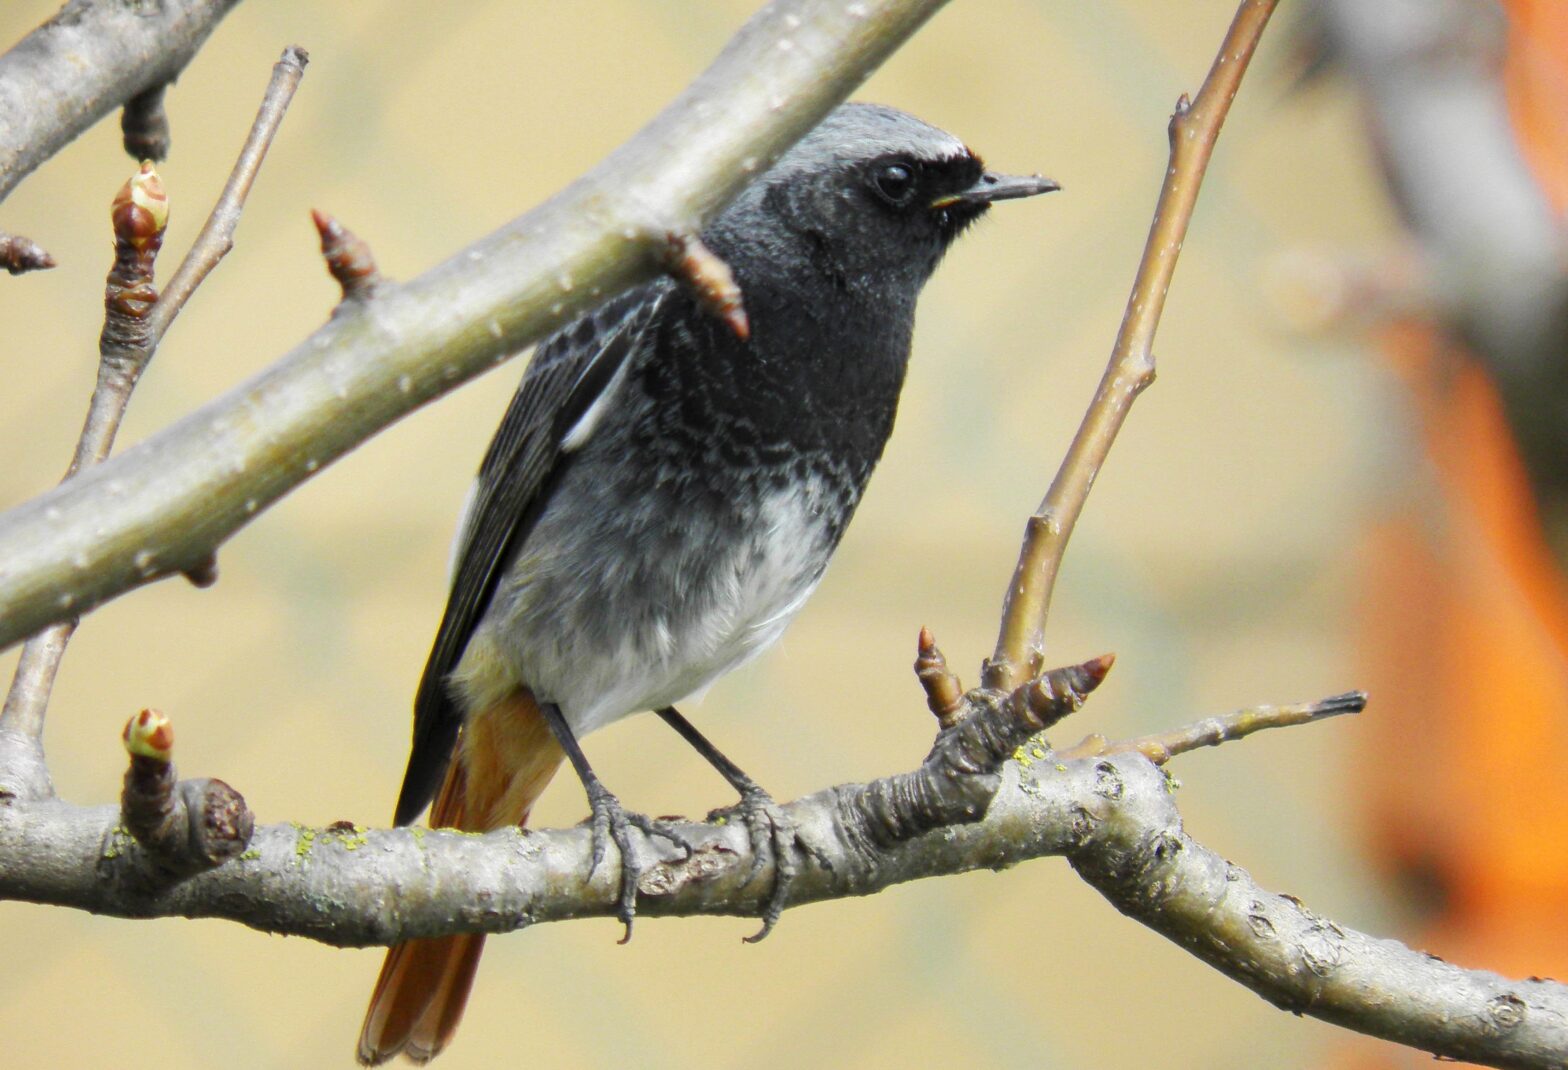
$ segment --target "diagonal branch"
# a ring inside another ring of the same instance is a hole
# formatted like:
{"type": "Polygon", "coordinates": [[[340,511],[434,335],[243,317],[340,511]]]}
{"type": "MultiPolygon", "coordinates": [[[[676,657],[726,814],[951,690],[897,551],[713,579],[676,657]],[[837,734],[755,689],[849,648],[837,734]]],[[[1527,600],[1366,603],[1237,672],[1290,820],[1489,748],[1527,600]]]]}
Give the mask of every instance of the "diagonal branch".
{"type": "Polygon", "coordinates": [[[1170,122],[1170,162],[1124,318],[1106,372],[1046,496],[1028,522],[1022,551],[1006,595],[998,643],[984,673],[985,686],[1009,691],[1041,669],[1045,629],[1051,599],[1063,555],[1088,494],[1136,397],[1155,379],[1153,340],[1206,169],[1225,117],[1277,0],[1243,0],[1209,73],[1194,101],[1182,95],[1170,122]]]}
{"type": "Polygon", "coordinates": [[[780,0],[753,18],[695,83],[629,142],[558,196],[413,281],[380,288],[372,299],[347,307],[266,372],[137,447],[0,518],[0,647],[149,581],[134,561],[147,551],[169,570],[196,567],[266,506],[389,423],[485,370],[607,297],[664,270],[671,234],[692,234],[781,152],[808,130],[942,5],[943,0],[780,0]]]}

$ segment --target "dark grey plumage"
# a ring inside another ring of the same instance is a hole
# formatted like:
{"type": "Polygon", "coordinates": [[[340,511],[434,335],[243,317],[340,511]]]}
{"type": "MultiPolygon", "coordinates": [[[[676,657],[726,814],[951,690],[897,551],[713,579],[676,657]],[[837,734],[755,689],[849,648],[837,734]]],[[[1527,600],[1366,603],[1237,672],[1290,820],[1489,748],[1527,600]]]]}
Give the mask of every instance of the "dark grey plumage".
{"type": "Polygon", "coordinates": [[[949,243],[993,201],[1055,189],[1047,180],[990,176],[960,141],[899,111],[871,105],[845,105],[761,176],[710,226],[703,239],[730,264],[743,293],[752,333],[746,342],[665,279],[627,293],[540,345],[483,463],[456,554],[452,593],[417,697],[414,747],[395,819],[410,822],[430,800],[449,761],[465,714],[522,685],[558,708],[576,736],[638,710],[659,709],[700,688],[776,639],[821,576],[890,433],[908,356],[916,298],[949,243]]]}

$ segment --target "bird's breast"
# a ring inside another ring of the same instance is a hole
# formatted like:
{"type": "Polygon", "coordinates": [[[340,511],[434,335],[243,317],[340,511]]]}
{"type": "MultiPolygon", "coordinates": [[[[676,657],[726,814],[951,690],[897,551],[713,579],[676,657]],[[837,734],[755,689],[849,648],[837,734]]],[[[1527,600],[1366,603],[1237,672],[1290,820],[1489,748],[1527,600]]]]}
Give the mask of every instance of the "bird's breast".
{"type": "Polygon", "coordinates": [[[531,687],[540,698],[559,703],[576,733],[588,732],[628,714],[676,703],[762,651],[776,640],[819,582],[846,516],[842,490],[818,474],[799,469],[796,475],[736,480],[724,500],[673,479],[662,479],[633,460],[609,466],[587,456],[562,483],[505,575],[457,675],[474,704],[511,680],[531,687]],[[468,666],[484,667],[484,678],[465,679],[468,666]]]}

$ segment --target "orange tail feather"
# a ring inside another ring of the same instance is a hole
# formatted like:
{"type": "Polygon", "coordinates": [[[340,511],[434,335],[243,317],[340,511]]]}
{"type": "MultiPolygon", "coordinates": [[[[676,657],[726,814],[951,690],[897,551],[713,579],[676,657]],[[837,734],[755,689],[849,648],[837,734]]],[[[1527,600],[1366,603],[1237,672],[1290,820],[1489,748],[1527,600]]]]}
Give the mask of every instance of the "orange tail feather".
{"type": "MultiPolygon", "coordinates": [[[[524,824],[533,805],[559,766],[563,756],[530,693],[521,690],[510,699],[471,716],[465,726],[459,750],[431,810],[429,825],[484,832],[512,824],[524,824]]],[[[379,1065],[400,1054],[419,1064],[431,1061],[450,1042],[462,1017],[484,944],[484,934],[462,934],[448,937],[410,941],[389,949],[372,995],[359,1040],[357,1056],[363,1065],[379,1065]]]]}

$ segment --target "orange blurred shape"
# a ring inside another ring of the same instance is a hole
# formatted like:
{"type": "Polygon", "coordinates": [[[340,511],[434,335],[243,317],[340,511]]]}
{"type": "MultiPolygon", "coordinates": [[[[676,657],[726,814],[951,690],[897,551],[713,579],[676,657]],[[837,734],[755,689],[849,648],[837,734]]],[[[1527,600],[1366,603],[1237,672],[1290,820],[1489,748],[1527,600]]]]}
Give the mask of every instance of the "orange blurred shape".
{"type": "MultiPolygon", "coordinates": [[[[1373,697],[1357,784],[1365,794],[1372,851],[1425,918],[1410,942],[1454,962],[1514,976],[1541,975],[1568,978],[1568,841],[1568,585],[1543,541],[1529,485],[1494,390],[1479,366],[1432,328],[1404,324],[1388,331],[1382,350],[1409,387],[1437,491],[1374,527],[1367,536],[1363,671],[1373,697]]],[[[1563,0],[1509,0],[1510,33],[1504,75],[1511,110],[1527,160],[1559,214],[1568,203],[1568,8],[1563,0]]],[[[1343,1051],[1339,1066],[1379,1067],[1429,1064],[1429,1056],[1368,1044],[1343,1051]]]]}

